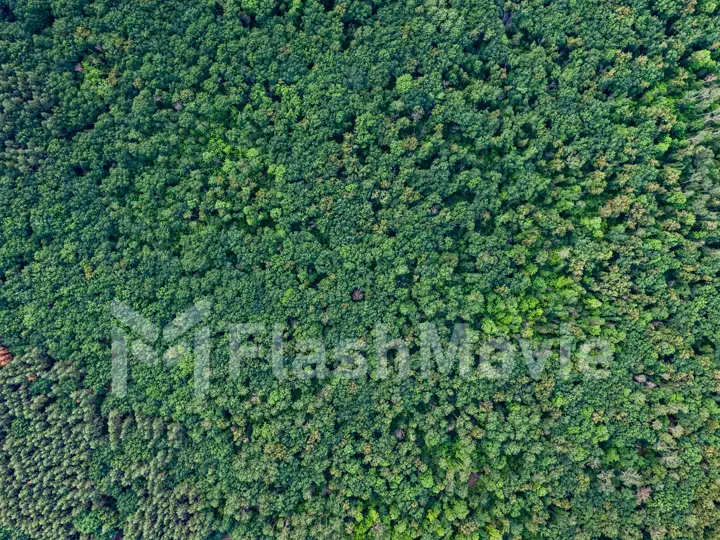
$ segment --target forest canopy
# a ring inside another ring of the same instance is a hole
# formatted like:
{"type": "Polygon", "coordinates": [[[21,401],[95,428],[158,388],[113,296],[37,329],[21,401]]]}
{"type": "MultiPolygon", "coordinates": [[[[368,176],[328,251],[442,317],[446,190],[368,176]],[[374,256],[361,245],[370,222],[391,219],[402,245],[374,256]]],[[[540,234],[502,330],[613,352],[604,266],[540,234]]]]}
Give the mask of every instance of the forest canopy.
{"type": "Polygon", "coordinates": [[[0,437],[0,539],[117,538],[218,539],[293,538],[624,539],[717,538],[720,533],[720,79],[720,3],[716,0],[131,0],[0,0],[0,343],[0,437]],[[343,377],[338,358],[357,357],[353,351],[294,369],[292,342],[360,343],[367,366],[361,377],[343,377]],[[424,347],[434,335],[446,360],[471,355],[471,368],[435,362],[424,347]],[[121,352],[128,361],[123,372],[114,371],[121,352]],[[375,344],[393,342],[392,355],[375,344]]]}

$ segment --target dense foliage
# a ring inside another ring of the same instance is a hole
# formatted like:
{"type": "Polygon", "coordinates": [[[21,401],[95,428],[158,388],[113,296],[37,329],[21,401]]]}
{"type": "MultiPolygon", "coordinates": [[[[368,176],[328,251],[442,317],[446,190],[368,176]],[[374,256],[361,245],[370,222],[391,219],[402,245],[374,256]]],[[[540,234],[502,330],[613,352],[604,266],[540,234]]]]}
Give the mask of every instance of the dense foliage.
{"type": "Polygon", "coordinates": [[[717,538],[720,533],[720,293],[719,83],[720,5],[716,0],[322,0],[0,0],[0,339],[16,357],[0,361],[0,538],[298,538],[717,538]],[[285,337],[373,340],[381,322],[389,336],[404,339],[411,354],[408,377],[372,378],[378,358],[370,352],[368,378],[276,378],[265,358],[243,361],[234,377],[227,376],[230,324],[282,325],[285,337]],[[127,396],[111,393],[111,301],[121,301],[161,327],[202,297],[213,302],[205,327],[212,329],[211,376],[206,396],[194,394],[192,354],[168,365],[130,362],[127,396]],[[457,322],[465,322],[480,340],[506,337],[531,348],[552,344],[547,369],[535,374],[522,362],[507,380],[418,370],[420,324],[429,320],[447,340],[457,322]],[[561,375],[558,343],[605,339],[614,351],[604,377],[584,378],[575,367],[561,375]]]}

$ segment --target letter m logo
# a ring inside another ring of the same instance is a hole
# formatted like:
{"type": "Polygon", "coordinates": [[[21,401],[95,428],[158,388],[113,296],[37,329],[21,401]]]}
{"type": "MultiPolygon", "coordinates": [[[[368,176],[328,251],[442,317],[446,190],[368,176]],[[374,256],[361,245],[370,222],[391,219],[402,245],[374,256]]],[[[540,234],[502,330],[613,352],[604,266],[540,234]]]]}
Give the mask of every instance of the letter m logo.
{"type": "Polygon", "coordinates": [[[210,374],[209,365],[210,348],[209,343],[210,333],[209,329],[200,325],[210,312],[211,306],[208,301],[200,301],[165,326],[162,331],[140,314],[122,302],[113,301],[109,309],[118,323],[112,330],[112,394],[121,397],[127,396],[127,383],[129,358],[150,365],[157,365],[162,357],[166,365],[175,365],[182,355],[192,351],[194,362],[194,382],[196,395],[201,398],[208,391],[210,374]],[[161,357],[160,352],[164,346],[165,350],[161,357]]]}

